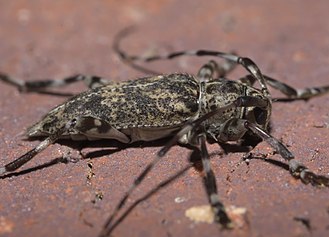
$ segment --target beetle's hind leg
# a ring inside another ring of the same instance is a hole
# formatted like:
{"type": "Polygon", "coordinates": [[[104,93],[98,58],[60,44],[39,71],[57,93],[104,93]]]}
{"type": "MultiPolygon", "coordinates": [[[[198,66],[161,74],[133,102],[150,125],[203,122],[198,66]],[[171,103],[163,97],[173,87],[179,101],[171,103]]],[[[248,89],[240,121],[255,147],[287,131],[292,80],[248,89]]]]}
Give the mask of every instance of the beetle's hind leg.
{"type": "Polygon", "coordinates": [[[91,117],[76,117],[67,122],[64,126],[58,129],[52,134],[51,134],[42,141],[34,148],[15,160],[10,163],[0,167],[0,175],[3,175],[9,172],[13,172],[25,164],[49,146],[61,138],[63,134],[68,135],[72,134],[73,136],[77,134],[85,134],[86,137],[97,138],[98,133],[94,131],[96,130],[101,133],[105,134],[109,136],[115,136],[117,140],[124,143],[128,143],[130,141],[129,138],[122,133],[113,128],[107,123],[103,121],[97,120],[91,117]]]}
{"type": "Polygon", "coordinates": [[[7,164],[2,167],[0,167],[0,176],[1,176],[9,172],[12,172],[16,170],[25,164],[32,159],[38,154],[44,150],[50,145],[57,141],[62,135],[73,127],[74,127],[76,123],[76,119],[73,119],[65,124],[62,128],[59,129],[54,133],[50,135],[45,139],[42,141],[35,147],[31,150],[26,153],[13,161],[7,164]]]}
{"type": "Polygon", "coordinates": [[[35,81],[25,81],[20,79],[14,78],[4,73],[0,73],[0,80],[1,80],[16,87],[21,91],[26,92],[35,92],[46,91],[51,88],[67,86],[67,85],[81,81],[85,83],[88,88],[94,88],[111,83],[110,81],[104,78],[96,76],[92,76],[84,75],[79,74],[63,78],[58,80],[54,79],[43,79],[35,81]]]}

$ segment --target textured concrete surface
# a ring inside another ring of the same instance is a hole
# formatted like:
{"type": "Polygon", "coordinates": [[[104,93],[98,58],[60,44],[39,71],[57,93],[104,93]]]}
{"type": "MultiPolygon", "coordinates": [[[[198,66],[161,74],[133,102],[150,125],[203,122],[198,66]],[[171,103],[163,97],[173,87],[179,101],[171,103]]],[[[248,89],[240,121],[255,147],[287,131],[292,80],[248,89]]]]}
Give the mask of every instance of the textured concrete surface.
{"type": "MultiPolygon", "coordinates": [[[[120,62],[111,47],[115,34],[127,26],[138,25],[138,31],[124,40],[123,45],[128,52],[138,54],[175,50],[203,48],[237,52],[241,55],[251,57],[265,73],[300,88],[309,86],[329,84],[329,44],[328,1],[234,1],[160,1],[84,1],[62,0],[56,1],[14,0],[0,2],[0,70],[25,80],[33,80],[39,78],[59,78],[77,73],[101,75],[117,81],[135,78],[144,74],[133,70],[120,62]]],[[[193,168],[177,181],[163,189],[137,207],[115,230],[114,236],[309,236],[329,236],[329,190],[307,186],[296,180],[283,168],[254,158],[248,165],[240,162],[243,153],[223,154],[217,144],[211,144],[209,149],[221,199],[226,204],[246,208],[249,224],[231,232],[221,231],[213,224],[196,224],[184,216],[185,210],[191,207],[207,204],[207,199],[202,186],[201,173],[193,168]]],[[[135,177],[154,157],[161,144],[142,144],[117,151],[104,142],[107,148],[87,148],[82,151],[94,157],[74,163],[47,163],[71,151],[66,145],[54,144],[20,170],[26,171],[0,181],[0,236],[97,236],[103,224],[135,177]]],[[[287,144],[296,157],[318,173],[329,175],[329,124],[329,96],[323,96],[307,102],[279,103],[274,105],[272,134],[287,144]]],[[[51,108],[67,98],[37,94],[20,94],[15,88],[0,83],[0,143],[1,165],[8,163],[33,147],[39,141],[25,141],[22,132],[51,108]]],[[[130,199],[129,204],[151,187],[186,165],[191,150],[176,145],[130,199]]],[[[198,69],[207,59],[182,58],[171,62],[159,62],[147,66],[162,72],[182,71],[196,73],[198,69]]],[[[268,144],[260,143],[253,152],[272,154],[268,144]]],[[[84,86],[79,84],[60,90],[66,92],[78,92],[84,90],[84,86]]],[[[246,72],[239,68],[229,78],[237,78],[246,72]]],[[[270,155],[271,159],[283,161],[278,155],[270,155]]],[[[73,148],[72,156],[77,155],[73,148]]]]}

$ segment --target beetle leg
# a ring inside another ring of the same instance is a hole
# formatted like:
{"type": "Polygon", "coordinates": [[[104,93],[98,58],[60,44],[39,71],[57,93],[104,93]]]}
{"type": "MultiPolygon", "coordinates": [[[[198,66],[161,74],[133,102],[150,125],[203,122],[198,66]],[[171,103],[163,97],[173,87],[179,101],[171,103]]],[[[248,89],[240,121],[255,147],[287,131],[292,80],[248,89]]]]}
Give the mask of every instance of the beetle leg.
{"type": "Polygon", "coordinates": [[[329,178],[324,176],[318,175],[309,170],[306,166],[295,160],[294,159],[294,155],[278,140],[254,124],[247,121],[240,120],[245,124],[243,125],[265,141],[277,152],[286,160],[289,161],[289,168],[290,172],[293,176],[302,180],[306,184],[310,183],[315,186],[324,186],[329,187],[329,178]]]}
{"type": "MultiPolygon", "coordinates": [[[[244,84],[248,86],[253,86],[256,80],[255,78],[250,75],[247,75],[243,77],[238,79],[238,81],[239,81],[244,84]]],[[[265,77],[263,74],[264,78],[265,78],[265,77]]]]}
{"type": "MultiPolygon", "coordinates": [[[[162,157],[164,157],[171,147],[175,145],[184,135],[188,133],[193,132],[193,129],[198,128],[199,126],[205,119],[202,120],[193,118],[186,123],[183,127],[157,154],[157,155],[153,161],[147,165],[144,169],[138,176],[125,194],[121,199],[118,204],[115,208],[112,214],[107,221],[105,225],[106,226],[110,226],[113,220],[118,214],[119,212],[125,204],[127,200],[132,193],[140,184],[155,165],[160,161],[162,157]]],[[[219,114],[225,112],[228,108],[232,108],[236,105],[232,103],[227,106],[224,107],[219,110],[216,110],[216,114],[219,114]]]]}
{"type": "Polygon", "coordinates": [[[193,126],[192,126],[190,122],[189,124],[184,126],[163,148],[159,151],[153,161],[146,166],[143,171],[139,174],[125,194],[121,199],[118,204],[115,208],[112,214],[108,219],[105,224],[105,226],[111,226],[111,224],[114,219],[125,204],[127,200],[135,189],[137,188],[147,175],[152,169],[166,154],[170,149],[173,145],[177,144],[177,143],[181,137],[182,137],[186,134],[192,131],[193,126]]]}
{"type": "Polygon", "coordinates": [[[213,79],[214,74],[217,69],[218,71],[218,65],[215,61],[211,60],[206,64],[202,66],[198,72],[197,77],[198,78],[200,82],[205,82],[213,79]]]}
{"type": "Polygon", "coordinates": [[[18,158],[2,167],[0,167],[0,176],[1,176],[9,172],[11,172],[17,170],[17,169],[25,164],[38,154],[44,150],[50,145],[52,144],[60,138],[62,134],[66,132],[74,126],[76,122],[75,118],[74,120],[69,121],[66,125],[59,129],[53,134],[49,135],[47,138],[42,141],[35,147],[34,148],[18,158]]]}
{"type": "Polygon", "coordinates": [[[95,88],[104,85],[111,83],[108,80],[101,77],[95,76],[91,76],[83,75],[79,74],[64,78],[60,80],[50,79],[45,79],[34,81],[24,81],[19,79],[13,78],[10,76],[6,74],[0,73],[0,80],[1,80],[16,87],[21,91],[27,92],[36,91],[36,92],[45,91],[50,88],[57,87],[67,86],[68,85],[77,82],[82,81],[90,88],[95,88]]]}
{"type": "Polygon", "coordinates": [[[199,137],[199,138],[201,154],[203,169],[205,173],[205,175],[203,179],[204,183],[204,187],[205,187],[209,202],[210,203],[215,216],[215,221],[219,223],[225,228],[230,228],[231,226],[231,221],[226,212],[224,206],[219,199],[218,194],[215,175],[214,174],[213,170],[211,169],[211,165],[209,156],[206,145],[206,137],[204,133],[199,136],[199,137]]]}
{"type": "Polygon", "coordinates": [[[197,75],[200,81],[216,80],[214,75],[216,72],[216,78],[221,78],[226,76],[226,74],[227,74],[235,68],[236,64],[228,60],[220,64],[213,60],[210,60],[208,63],[202,66],[197,75]]]}
{"type": "Polygon", "coordinates": [[[70,131],[74,130],[79,131],[80,134],[84,134],[89,137],[97,139],[99,134],[102,133],[110,138],[115,138],[119,141],[123,143],[129,143],[130,139],[126,135],[115,129],[105,122],[91,117],[79,117],[73,119],[66,123],[66,125],[59,129],[42,141],[34,148],[15,160],[8,164],[0,168],[0,175],[10,172],[14,171],[25,164],[38,154],[48,147],[50,145],[55,142],[62,137],[63,134],[70,134],[70,131]]]}
{"type": "MultiPolygon", "coordinates": [[[[166,154],[170,149],[173,146],[186,134],[192,132],[194,128],[195,129],[199,127],[199,125],[207,118],[199,120],[201,119],[200,118],[195,120],[195,118],[193,118],[188,121],[179,132],[177,132],[173,138],[163,147],[160,150],[157,154],[157,155],[152,162],[147,165],[144,169],[138,176],[125,194],[121,199],[118,204],[115,208],[111,216],[110,216],[105,224],[105,226],[111,226],[111,224],[114,219],[125,204],[127,200],[132,193],[139,185],[144,179],[146,176],[151,170],[166,154]]],[[[216,114],[219,114],[224,112],[229,108],[231,108],[235,106],[233,103],[226,106],[219,111],[216,110],[216,114]]],[[[205,116],[201,117],[202,118],[205,116]]]]}
{"type": "MultiPolygon", "coordinates": [[[[272,136],[265,131],[254,124],[242,119],[239,122],[243,123],[246,128],[268,143],[272,148],[282,156],[285,160],[289,161],[289,166],[290,172],[293,176],[301,179],[305,183],[311,183],[312,185],[325,186],[329,187],[329,178],[324,176],[318,175],[309,170],[308,168],[294,159],[294,155],[277,139],[272,136]]],[[[240,97],[233,102],[227,105],[212,111],[208,113],[193,121],[187,123],[180,132],[184,130],[187,132],[194,130],[201,126],[204,121],[215,115],[219,115],[229,109],[236,107],[260,107],[258,108],[266,107],[267,102],[259,98],[246,96],[244,97],[240,97]]],[[[167,148],[166,146],[161,150],[169,150],[170,143],[167,148]]],[[[175,137],[171,140],[174,141],[175,137]]],[[[176,136],[180,135],[178,133],[176,136]]]]}

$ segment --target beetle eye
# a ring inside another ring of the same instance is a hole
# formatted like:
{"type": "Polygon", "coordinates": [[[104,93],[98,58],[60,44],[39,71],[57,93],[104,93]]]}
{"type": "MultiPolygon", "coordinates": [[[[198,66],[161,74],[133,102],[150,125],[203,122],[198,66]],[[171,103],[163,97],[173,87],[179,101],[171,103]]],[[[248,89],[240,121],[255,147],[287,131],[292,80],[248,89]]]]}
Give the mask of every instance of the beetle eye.
{"type": "Polygon", "coordinates": [[[266,123],[267,119],[267,111],[259,108],[257,107],[253,110],[255,119],[257,123],[257,124],[262,125],[264,125],[266,123]]]}

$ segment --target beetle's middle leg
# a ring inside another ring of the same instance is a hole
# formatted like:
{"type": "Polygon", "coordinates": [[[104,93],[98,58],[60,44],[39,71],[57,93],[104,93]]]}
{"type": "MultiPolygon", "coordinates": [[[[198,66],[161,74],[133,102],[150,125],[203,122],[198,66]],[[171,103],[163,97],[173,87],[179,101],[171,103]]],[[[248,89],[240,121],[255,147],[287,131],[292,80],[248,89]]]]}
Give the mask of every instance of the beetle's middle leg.
{"type": "Polygon", "coordinates": [[[33,92],[45,91],[50,88],[66,86],[73,83],[79,82],[81,81],[85,83],[87,87],[92,88],[94,88],[111,83],[110,81],[104,78],[97,76],[93,76],[83,75],[79,74],[63,78],[58,80],[52,79],[43,79],[35,81],[25,81],[15,78],[12,77],[6,74],[0,72],[0,80],[1,80],[16,87],[21,91],[28,92],[33,92]]]}
{"type": "MultiPolygon", "coordinates": [[[[203,125],[202,124],[204,121],[215,115],[219,115],[230,109],[237,107],[250,107],[257,106],[264,107],[263,101],[257,98],[251,97],[240,97],[239,99],[227,105],[212,111],[198,118],[192,118],[188,121],[185,124],[180,131],[176,133],[174,137],[158,152],[156,158],[152,162],[148,164],[135,180],[125,194],[121,199],[111,215],[106,222],[103,228],[107,230],[112,230],[112,224],[119,212],[125,204],[132,193],[140,184],[155,165],[165,156],[172,146],[178,143],[181,138],[187,134],[192,134],[190,140],[198,136],[198,132],[203,125]]],[[[207,192],[209,195],[209,200],[215,212],[217,221],[225,226],[229,226],[230,221],[226,214],[225,210],[219,200],[217,196],[217,190],[213,172],[212,172],[210,167],[209,158],[204,139],[201,135],[200,141],[201,145],[202,157],[206,172],[205,185],[207,192]]],[[[202,135],[203,131],[199,134],[202,135]]]]}
{"type": "Polygon", "coordinates": [[[225,210],[225,206],[223,204],[219,199],[218,194],[216,180],[215,175],[212,169],[211,170],[211,165],[209,156],[206,145],[206,135],[207,134],[203,133],[199,136],[198,142],[199,140],[200,145],[201,155],[202,160],[203,170],[205,173],[203,180],[204,182],[204,187],[205,187],[208,198],[208,200],[211,205],[212,209],[214,213],[215,219],[216,222],[221,224],[223,227],[227,228],[231,228],[231,221],[227,214],[225,210]]]}
{"type": "Polygon", "coordinates": [[[198,77],[200,81],[214,80],[216,78],[222,78],[224,77],[235,68],[237,64],[231,61],[227,60],[222,63],[218,64],[216,61],[212,60],[211,60],[206,64],[201,67],[201,68],[198,72],[197,77],[198,77]]]}

